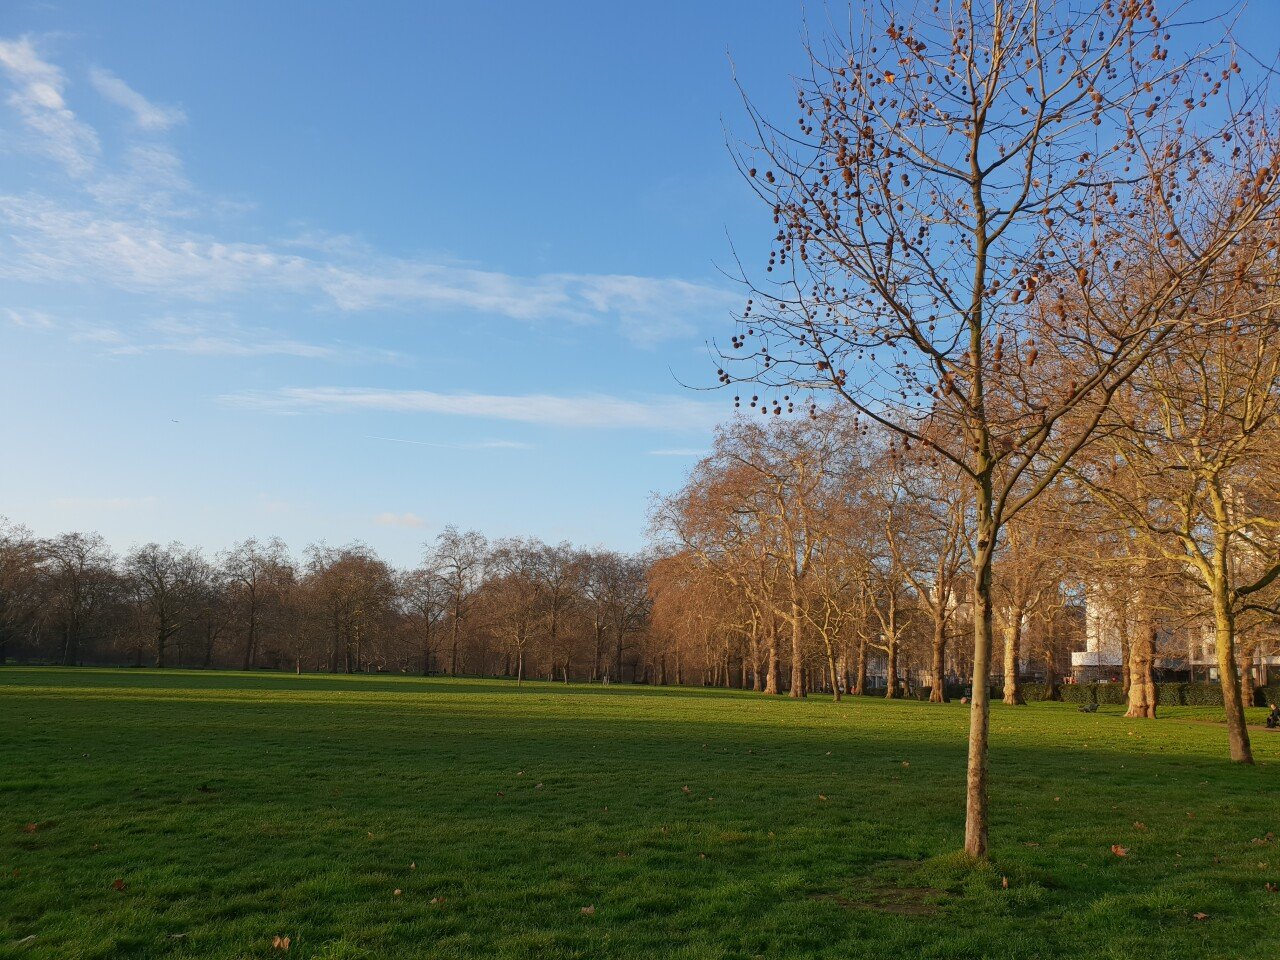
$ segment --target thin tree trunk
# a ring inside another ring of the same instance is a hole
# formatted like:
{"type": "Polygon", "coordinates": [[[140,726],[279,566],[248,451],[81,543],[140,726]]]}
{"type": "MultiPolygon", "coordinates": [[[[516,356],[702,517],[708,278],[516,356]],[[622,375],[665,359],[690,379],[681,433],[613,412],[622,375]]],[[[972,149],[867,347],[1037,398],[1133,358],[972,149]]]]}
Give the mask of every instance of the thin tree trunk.
{"type": "Polygon", "coordinates": [[[840,702],[842,698],[842,694],[840,680],[836,660],[832,651],[830,644],[828,644],[827,655],[827,659],[833,698],[834,702],[840,702]]]}
{"type": "Polygon", "coordinates": [[[886,686],[885,699],[894,699],[898,698],[897,681],[898,655],[898,642],[896,624],[891,624],[890,633],[887,639],[886,686]]]}
{"type": "Polygon", "coordinates": [[[867,668],[867,644],[865,638],[860,637],[859,642],[855,676],[852,694],[860,696],[866,693],[867,668]]]}
{"type": "Polygon", "coordinates": [[[932,646],[932,686],[930,694],[930,701],[937,703],[948,702],[944,672],[945,668],[946,620],[942,615],[935,616],[932,646]]]}
{"type": "Polygon", "coordinates": [[[1249,764],[1254,762],[1245,720],[1240,681],[1238,676],[1234,646],[1235,636],[1234,612],[1231,608],[1225,568],[1217,570],[1213,592],[1215,627],[1215,650],[1218,663],[1219,677],[1224,703],[1231,758],[1235,762],[1249,764]]]}
{"type": "Polygon", "coordinates": [[[789,693],[790,698],[803,698],[805,694],[805,685],[802,654],[802,616],[799,602],[793,598],[791,605],[791,685],[789,693]]]}
{"type": "Polygon", "coordinates": [[[984,475],[978,497],[978,541],[974,564],[974,652],[966,782],[965,852],[973,858],[986,858],[988,846],[988,805],[989,679],[992,644],[992,560],[995,547],[996,526],[992,514],[992,494],[989,475],[984,475]]]}

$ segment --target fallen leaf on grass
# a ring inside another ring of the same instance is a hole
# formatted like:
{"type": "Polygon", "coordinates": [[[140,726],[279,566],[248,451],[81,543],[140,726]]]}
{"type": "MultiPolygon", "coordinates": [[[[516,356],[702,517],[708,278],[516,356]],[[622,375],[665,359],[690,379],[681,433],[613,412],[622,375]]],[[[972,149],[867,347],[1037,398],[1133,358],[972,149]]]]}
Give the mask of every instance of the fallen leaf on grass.
{"type": "Polygon", "coordinates": [[[445,898],[439,896],[431,898],[429,902],[434,905],[440,904],[444,902],[445,898]]]}
{"type": "Polygon", "coordinates": [[[1009,889],[1009,882],[1007,876],[1002,876],[1001,883],[1002,889],[1009,889]]]}
{"type": "Polygon", "coordinates": [[[538,783],[534,786],[536,790],[540,790],[544,787],[542,783],[538,783]]]}
{"type": "Polygon", "coordinates": [[[686,785],[681,787],[681,791],[686,794],[691,794],[691,789],[686,785]]]}
{"type": "Polygon", "coordinates": [[[823,794],[819,794],[817,798],[821,801],[826,801],[827,797],[823,794]]]}
{"type": "Polygon", "coordinates": [[[1197,912],[1193,914],[1193,918],[1197,921],[1203,921],[1209,919],[1209,915],[1205,913],[1201,912],[1197,912]]]}
{"type": "Polygon", "coordinates": [[[289,951],[291,943],[291,938],[287,936],[282,937],[278,935],[273,937],[272,945],[273,949],[284,951],[289,951]]]}
{"type": "Polygon", "coordinates": [[[1129,849],[1118,844],[1113,844],[1111,847],[1111,852],[1118,857],[1125,857],[1129,854],[1129,849]]]}
{"type": "Polygon", "coordinates": [[[1269,882],[1265,884],[1265,888],[1268,893],[1273,893],[1280,892],[1280,887],[1276,884],[1269,882]]]}
{"type": "Polygon", "coordinates": [[[910,761],[903,760],[901,764],[904,768],[911,766],[910,761]]]}
{"type": "Polygon", "coordinates": [[[496,794],[499,797],[504,797],[505,795],[503,791],[497,791],[496,794]]]}
{"type": "Polygon", "coordinates": [[[121,878],[118,878],[113,881],[112,885],[115,890],[119,891],[123,891],[126,887],[125,881],[121,878]]]}
{"type": "Polygon", "coordinates": [[[1145,823],[1141,822],[1134,822],[1133,826],[1136,830],[1145,831],[1147,828],[1145,823]]]}
{"type": "Polygon", "coordinates": [[[592,905],[581,907],[581,914],[590,916],[595,914],[596,908],[592,905]]]}
{"type": "Polygon", "coordinates": [[[402,891],[400,888],[396,888],[393,892],[393,896],[397,896],[397,897],[402,895],[402,891]]]}
{"type": "Polygon", "coordinates": [[[23,828],[23,832],[28,833],[32,833],[36,832],[38,828],[37,824],[33,822],[28,822],[23,828]]]}
{"type": "Polygon", "coordinates": [[[416,862],[411,862],[409,866],[410,871],[411,870],[416,870],[416,862]]]}
{"type": "Polygon", "coordinates": [[[33,934],[25,937],[15,942],[15,945],[19,946],[27,944],[33,942],[38,937],[33,934]]]}

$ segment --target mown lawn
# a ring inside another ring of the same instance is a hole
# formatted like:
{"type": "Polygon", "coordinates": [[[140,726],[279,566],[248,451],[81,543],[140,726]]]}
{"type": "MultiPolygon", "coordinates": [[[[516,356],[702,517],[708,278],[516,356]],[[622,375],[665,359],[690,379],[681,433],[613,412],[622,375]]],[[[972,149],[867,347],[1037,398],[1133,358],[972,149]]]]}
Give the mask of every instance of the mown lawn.
{"type": "Polygon", "coordinates": [[[0,957],[280,957],[272,938],[290,937],[289,958],[470,957],[937,957],[1269,957],[1280,947],[1280,863],[1280,736],[1255,731],[1256,768],[1228,764],[1224,731],[1197,709],[1154,722],[1126,721],[1114,707],[1089,716],[1053,703],[993,710],[993,863],[976,869],[960,860],[966,707],[864,699],[793,702],[736,692],[363,677],[0,668],[0,957]]]}

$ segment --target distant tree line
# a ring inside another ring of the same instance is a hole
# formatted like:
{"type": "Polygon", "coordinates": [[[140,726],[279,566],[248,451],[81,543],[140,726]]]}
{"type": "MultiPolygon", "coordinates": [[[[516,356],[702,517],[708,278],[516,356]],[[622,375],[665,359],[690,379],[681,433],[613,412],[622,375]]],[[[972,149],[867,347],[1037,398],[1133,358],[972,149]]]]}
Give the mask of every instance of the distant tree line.
{"type": "Polygon", "coordinates": [[[649,634],[648,562],[643,556],[516,538],[488,541],[482,534],[448,528],[426,547],[422,564],[410,570],[396,569],[365,544],[311,545],[299,559],[279,539],[249,539],[214,557],[179,543],[147,543],[118,556],[98,534],[73,532],[42,539],[21,525],[0,520],[0,661],[208,668],[315,670],[348,673],[381,671],[599,681],[659,680],[649,634]]]}

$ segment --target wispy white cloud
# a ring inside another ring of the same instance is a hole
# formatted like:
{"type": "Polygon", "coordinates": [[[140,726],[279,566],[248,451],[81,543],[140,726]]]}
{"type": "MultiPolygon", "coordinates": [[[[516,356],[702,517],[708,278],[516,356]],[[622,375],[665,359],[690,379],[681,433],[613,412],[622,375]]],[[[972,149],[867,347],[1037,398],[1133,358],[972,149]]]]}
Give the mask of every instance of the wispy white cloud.
{"type": "Polygon", "coordinates": [[[169,318],[151,324],[146,334],[133,342],[116,344],[110,352],[118,354],[168,353],[215,358],[243,358],[277,356],[344,362],[385,363],[403,362],[404,357],[396,351],[344,344],[323,344],[275,335],[269,331],[242,327],[230,319],[206,324],[169,318]]]}
{"type": "Polygon", "coordinates": [[[58,509],[85,511],[125,511],[155,507],[160,501],[154,496],[142,497],[66,497],[56,498],[50,501],[51,505],[58,509]]]}
{"type": "Polygon", "coordinates": [[[272,392],[250,392],[221,396],[222,402],[246,408],[285,413],[368,411],[399,413],[419,413],[492,419],[559,427],[588,428],[627,428],[672,431],[702,430],[711,427],[724,414],[723,406],[679,398],[662,397],[640,400],[603,395],[559,396],[544,394],[510,395],[335,387],[285,388],[272,392]]]}
{"type": "Polygon", "coordinates": [[[11,324],[20,327],[44,330],[53,329],[57,324],[53,317],[47,313],[37,310],[21,310],[10,308],[6,308],[5,312],[11,324]]]}
{"type": "Polygon", "coordinates": [[[133,115],[135,124],[141,129],[151,131],[162,131],[185,121],[185,114],[178,108],[154,104],[111,72],[100,68],[90,70],[89,78],[94,87],[103,98],[130,111],[133,115]]]}
{"type": "Polygon", "coordinates": [[[32,136],[32,143],[36,151],[55,160],[74,177],[84,177],[93,170],[101,145],[95,131],[80,120],[68,106],[64,97],[66,79],[61,69],[43,59],[29,38],[23,37],[15,40],[0,40],[0,65],[14,88],[7,101],[16,110],[32,136]]]}
{"type": "Polygon", "coordinates": [[[411,528],[421,528],[426,526],[426,521],[412,512],[408,512],[400,514],[387,512],[376,515],[373,521],[380,526],[385,526],[411,528]]]}
{"type": "Polygon", "coordinates": [[[721,288],[674,278],[556,273],[523,276],[452,265],[383,257],[354,245],[338,245],[325,251],[303,246],[226,241],[170,223],[74,208],[45,198],[0,196],[0,221],[9,229],[9,254],[0,266],[0,276],[30,282],[91,283],[186,300],[207,301],[259,291],[316,297],[343,311],[420,307],[490,313],[525,322],[558,321],[587,325],[612,319],[624,336],[637,343],[651,344],[692,333],[702,324],[719,319],[738,303],[739,295],[721,288]]]}
{"type": "Polygon", "coordinates": [[[499,440],[485,440],[460,443],[446,443],[393,437],[367,436],[366,439],[389,442],[459,450],[524,450],[533,449],[533,444],[521,441],[499,440]]]}
{"type": "MultiPolygon", "coordinates": [[[[30,135],[30,148],[57,161],[71,176],[72,190],[0,195],[0,279],[38,284],[66,284],[149,295],[170,303],[231,303],[236,297],[353,312],[394,309],[481,313],[529,323],[610,324],[625,338],[642,346],[689,336],[737,308],[740,294],[721,285],[679,278],[567,272],[512,274],[437,258],[388,256],[349,237],[322,234],[251,241],[230,232],[220,203],[200,195],[187,180],[181,159],[161,135],[186,118],[180,109],[153,103],[108,69],[92,69],[89,81],[103,97],[131,112],[134,131],[117,154],[104,157],[97,133],[71,110],[66,101],[67,77],[59,67],[43,58],[30,38],[0,40],[0,76],[10,81],[10,102],[30,135]]],[[[205,343],[198,348],[220,355],[237,355],[233,343],[205,343]]],[[[286,345],[276,344],[276,352],[292,352],[286,345]]]]}

